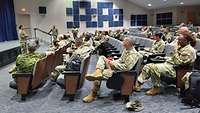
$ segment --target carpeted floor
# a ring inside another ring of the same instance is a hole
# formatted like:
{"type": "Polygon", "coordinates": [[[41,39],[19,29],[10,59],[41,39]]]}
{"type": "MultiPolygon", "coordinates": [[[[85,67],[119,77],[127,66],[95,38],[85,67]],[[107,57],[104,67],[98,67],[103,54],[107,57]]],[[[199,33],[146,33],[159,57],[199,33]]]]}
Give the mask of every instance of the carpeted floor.
{"type": "MultiPolygon", "coordinates": [[[[126,110],[122,100],[116,101],[113,100],[111,94],[112,91],[106,88],[105,84],[102,84],[100,95],[102,98],[97,100],[92,103],[87,104],[82,102],[82,98],[89,93],[91,86],[91,82],[86,81],[82,89],[78,93],[74,102],[70,102],[67,100],[63,99],[64,90],[57,85],[49,81],[41,88],[36,93],[29,96],[25,102],[20,102],[20,96],[16,94],[16,90],[10,89],[8,86],[9,81],[11,80],[11,76],[8,74],[8,70],[14,63],[0,69],[0,113],[130,113],[126,110]]],[[[163,88],[162,94],[155,96],[146,96],[144,91],[151,85],[148,83],[143,86],[143,91],[139,93],[135,93],[131,96],[131,100],[139,100],[143,103],[145,108],[139,113],[200,113],[200,109],[197,108],[189,109],[189,107],[182,104],[180,99],[176,95],[176,89],[173,87],[163,88]]],[[[39,50],[45,50],[44,48],[39,50]]]]}

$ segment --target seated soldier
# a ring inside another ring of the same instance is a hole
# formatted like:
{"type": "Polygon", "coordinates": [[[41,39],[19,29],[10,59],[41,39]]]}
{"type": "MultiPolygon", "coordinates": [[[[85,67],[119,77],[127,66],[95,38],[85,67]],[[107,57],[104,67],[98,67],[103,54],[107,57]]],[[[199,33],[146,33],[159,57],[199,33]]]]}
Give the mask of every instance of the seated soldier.
{"type": "Polygon", "coordinates": [[[67,45],[68,44],[74,42],[74,40],[70,35],[69,33],[68,33],[64,35],[64,39],[67,45]]]}
{"type": "Polygon", "coordinates": [[[67,43],[65,39],[66,35],[60,34],[60,36],[59,34],[57,38],[58,42],[59,48],[61,48],[65,46],[66,44],[67,46],[67,43]]]}
{"type": "Polygon", "coordinates": [[[49,47],[49,51],[55,51],[59,49],[59,45],[58,42],[60,41],[54,40],[53,43],[54,44],[49,47]]]}
{"type": "Polygon", "coordinates": [[[84,98],[83,99],[84,102],[88,103],[94,101],[97,97],[97,92],[99,91],[100,87],[100,80],[102,80],[104,78],[108,78],[112,76],[112,72],[115,70],[119,70],[126,71],[130,70],[134,67],[138,60],[140,56],[139,56],[140,54],[136,51],[134,47],[134,43],[130,38],[126,37],[125,36],[123,43],[125,49],[122,54],[120,58],[117,60],[109,61],[111,60],[106,59],[106,57],[102,56],[100,56],[97,63],[95,72],[92,74],[87,74],[86,79],[90,81],[94,81],[93,83],[93,87],[90,94],[84,98]]]}
{"type": "Polygon", "coordinates": [[[164,51],[165,46],[165,42],[161,39],[162,35],[162,33],[158,32],[154,34],[156,35],[153,36],[153,40],[155,40],[151,48],[144,48],[144,51],[139,51],[143,56],[147,57],[152,54],[159,53],[163,53],[164,51]]]}
{"type": "Polygon", "coordinates": [[[172,37],[173,39],[171,32],[170,33],[170,28],[168,27],[167,26],[164,30],[164,36],[163,40],[168,43],[171,43],[172,41],[172,37]]]}
{"type": "Polygon", "coordinates": [[[76,41],[76,38],[78,38],[78,33],[79,31],[77,27],[75,26],[74,25],[72,31],[73,37],[76,41]]]}
{"type": "Polygon", "coordinates": [[[146,27],[142,28],[142,34],[143,34],[147,37],[151,36],[152,34],[151,26],[144,26],[146,27]]]}
{"type": "Polygon", "coordinates": [[[9,83],[10,87],[15,89],[17,88],[15,78],[17,78],[13,75],[16,73],[32,73],[33,71],[34,66],[37,61],[46,56],[44,55],[46,54],[43,54],[35,53],[35,49],[36,50],[38,46],[35,41],[30,41],[28,44],[28,53],[23,54],[19,55],[18,56],[16,60],[16,66],[15,66],[9,71],[10,75],[11,73],[14,80],[9,83]]]}
{"type": "MultiPolygon", "coordinates": [[[[68,55],[64,55],[64,61],[66,61],[66,62],[75,57],[78,56],[82,59],[83,59],[87,56],[88,56],[91,51],[91,48],[87,46],[83,46],[82,43],[83,45],[83,40],[80,38],[76,38],[75,43],[75,45],[76,49],[74,50],[73,51],[71,47],[71,49],[69,48],[68,47],[67,52],[72,54],[71,57],[68,53],[68,55]]],[[[53,71],[51,75],[52,75],[52,81],[56,81],[61,72],[66,68],[66,65],[60,65],[56,67],[54,71],[53,71]]]]}
{"type": "Polygon", "coordinates": [[[176,77],[176,72],[174,68],[172,67],[175,65],[179,65],[190,64],[194,62],[196,57],[195,50],[192,46],[195,46],[196,40],[189,34],[183,34],[178,37],[178,43],[179,47],[176,52],[163,63],[159,63],[155,64],[151,63],[144,66],[141,73],[138,77],[135,88],[136,91],[140,91],[141,87],[142,84],[150,78],[153,84],[153,87],[145,93],[148,95],[155,95],[159,93],[160,91],[160,80],[161,76],[167,76],[175,79],[176,77]]]}
{"type": "Polygon", "coordinates": [[[121,30],[119,29],[115,31],[114,32],[112,36],[114,38],[119,39],[121,35],[121,30]]]}
{"type": "Polygon", "coordinates": [[[197,27],[197,31],[196,36],[199,40],[200,38],[200,27],[197,27]]]}

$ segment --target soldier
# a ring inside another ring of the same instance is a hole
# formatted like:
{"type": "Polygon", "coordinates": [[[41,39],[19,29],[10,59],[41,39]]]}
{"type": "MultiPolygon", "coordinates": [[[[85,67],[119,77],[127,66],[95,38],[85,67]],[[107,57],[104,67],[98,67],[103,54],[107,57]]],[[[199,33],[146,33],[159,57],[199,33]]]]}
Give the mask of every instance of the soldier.
{"type": "Polygon", "coordinates": [[[168,27],[167,26],[164,30],[164,41],[168,42],[166,43],[171,43],[172,41],[172,37],[173,39],[171,32],[170,33],[170,28],[168,27]]]}
{"type": "Polygon", "coordinates": [[[117,39],[119,39],[121,35],[121,30],[119,29],[115,31],[112,36],[113,37],[117,39]]]}
{"type": "Polygon", "coordinates": [[[196,36],[199,40],[200,38],[200,27],[197,27],[197,31],[196,36]]]}
{"type": "Polygon", "coordinates": [[[16,85],[15,78],[17,78],[13,75],[16,73],[32,73],[33,71],[34,66],[37,61],[45,56],[45,54],[43,54],[35,53],[35,49],[36,50],[38,45],[37,45],[35,41],[31,41],[27,44],[28,46],[28,53],[22,54],[17,57],[16,62],[16,66],[9,71],[10,75],[11,73],[14,80],[10,82],[10,87],[16,89],[16,85]]]}
{"type": "Polygon", "coordinates": [[[19,27],[19,39],[20,43],[21,51],[22,54],[27,53],[26,43],[28,35],[27,34],[24,29],[24,27],[25,26],[21,25],[19,27]]]}
{"type": "Polygon", "coordinates": [[[57,40],[58,32],[58,30],[55,26],[54,24],[53,28],[49,31],[49,35],[50,33],[53,39],[52,40],[52,41],[57,40]]]}
{"type": "Polygon", "coordinates": [[[73,36],[73,37],[76,41],[76,38],[78,38],[78,33],[79,31],[77,27],[73,26],[72,32],[73,36]]]}
{"type": "MultiPolygon", "coordinates": [[[[73,51],[72,48],[68,48],[67,51],[69,53],[73,53],[72,54],[71,58],[68,53],[68,55],[65,54],[64,57],[64,61],[66,61],[66,62],[75,57],[78,56],[82,59],[83,59],[87,56],[88,56],[91,51],[91,49],[87,46],[83,46],[82,43],[83,45],[83,40],[81,38],[77,38],[75,41],[75,47],[78,48],[73,51]]],[[[54,71],[53,71],[51,75],[52,75],[52,81],[56,81],[61,72],[66,68],[66,65],[60,65],[56,67],[54,71]]]]}
{"type": "Polygon", "coordinates": [[[146,26],[146,28],[145,26],[143,30],[142,28],[142,34],[143,34],[147,37],[151,36],[152,34],[151,26],[146,26]]]}
{"type": "Polygon", "coordinates": [[[155,33],[155,35],[153,36],[153,40],[155,40],[155,41],[152,46],[151,48],[144,48],[144,51],[139,51],[142,55],[147,57],[152,54],[159,53],[163,53],[165,46],[165,42],[161,39],[162,35],[162,33],[160,32],[159,32],[155,33]]]}
{"type": "Polygon", "coordinates": [[[134,47],[134,43],[130,38],[126,37],[127,38],[124,38],[123,44],[125,48],[125,49],[122,54],[120,58],[117,60],[109,61],[111,60],[106,59],[106,57],[102,56],[100,56],[97,63],[95,72],[92,74],[87,74],[86,79],[90,81],[94,81],[93,83],[93,87],[90,94],[87,96],[83,98],[83,102],[89,103],[95,100],[97,96],[97,92],[99,91],[100,87],[100,80],[102,80],[104,78],[108,78],[112,76],[112,72],[115,70],[122,70],[127,71],[132,69],[136,63],[140,56],[139,56],[140,54],[136,51],[134,47]]]}
{"type": "Polygon", "coordinates": [[[53,43],[53,45],[49,47],[50,48],[46,51],[48,52],[52,52],[53,53],[57,50],[59,49],[59,45],[58,42],[60,41],[54,40],[53,43]]]}
{"type": "Polygon", "coordinates": [[[176,52],[163,63],[161,63],[153,64],[153,63],[145,65],[142,71],[137,80],[135,90],[140,92],[141,86],[147,79],[151,78],[152,84],[153,82],[153,87],[145,93],[148,95],[155,95],[159,93],[160,91],[160,77],[163,76],[168,76],[175,79],[176,77],[176,73],[174,67],[173,69],[173,65],[175,65],[190,64],[194,62],[196,57],[195,50],[192,46],[195,46],[196,40],[189,34],[183,34],[185,35],[180,35],[178,38],[178,43],[179,47],[176,52]]]}

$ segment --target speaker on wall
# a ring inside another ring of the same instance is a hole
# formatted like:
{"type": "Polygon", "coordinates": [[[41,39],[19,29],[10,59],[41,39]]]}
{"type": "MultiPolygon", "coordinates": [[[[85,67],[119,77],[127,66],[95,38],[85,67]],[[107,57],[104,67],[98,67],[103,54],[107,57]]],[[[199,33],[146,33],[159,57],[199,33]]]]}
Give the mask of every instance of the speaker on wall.
{"type": "Polygon", "coordinates": [[[47,13],[46,8],[45,6],[39,6],[39,14],[46,14],[47,13]]]}

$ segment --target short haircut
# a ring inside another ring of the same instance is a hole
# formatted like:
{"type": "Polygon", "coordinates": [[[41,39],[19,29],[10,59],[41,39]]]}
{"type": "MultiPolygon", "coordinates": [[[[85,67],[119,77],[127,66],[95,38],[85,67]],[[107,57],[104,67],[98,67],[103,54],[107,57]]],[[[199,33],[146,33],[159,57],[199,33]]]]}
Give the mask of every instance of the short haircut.
{"type": "Polygon", "coordinates": [[[135,44],[134,40],[131,38],[127,36],[126,37],[125,35],[124,40],[127,39],[132,46],[136,45],[135,44]]]}
{"type": "Polygon", "coordinates": [[[19,29],[22,29],[23,25],[21,25],[20,24],[19,29]]]}
{"type": "Polygon", "coordinates": [[[154,35],[159,37],[160,39],[163,35],[162,32],[156,32],[154,35]]]}

